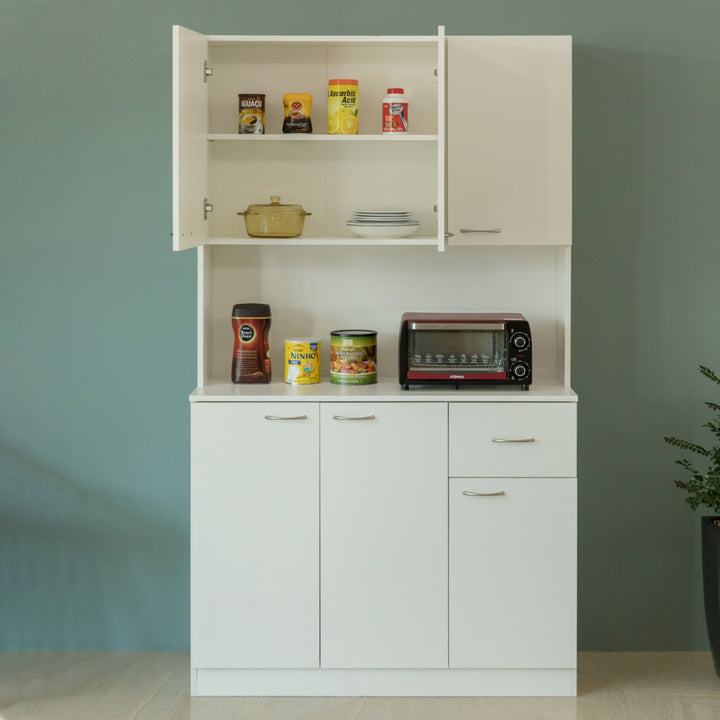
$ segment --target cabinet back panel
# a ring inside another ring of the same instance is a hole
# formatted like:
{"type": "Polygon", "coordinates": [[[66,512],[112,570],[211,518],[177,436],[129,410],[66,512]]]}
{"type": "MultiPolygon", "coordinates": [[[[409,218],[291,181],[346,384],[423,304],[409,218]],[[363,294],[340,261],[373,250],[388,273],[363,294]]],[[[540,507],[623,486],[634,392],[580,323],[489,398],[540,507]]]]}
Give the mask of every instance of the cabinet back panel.
{"type": "Polygon", "coordinates": [[[209,82],[209,133],[238,133],[238,93],[266,93],[266,124],[268,133],[281,133],[284,115],[282,97],[287,92],[309,92],[313,97],[312,117],[314,133],[327,133],[327,83],[329,79],[349,77],[359,80],[359,133],[381,133],[381,100],[389,87],[402,87],[411,98],[410,119],[412,132],[419,134],[437,134],[437,83],[434,72],[437,62],[437,46],[385,45],[342,47],[275,43],[266,44],[210,46],[209,64],[214,70],[209,82]]]}
{"type": "Polygon", "coordinates": [[[538,376],[561,377],[564,319],[557,295],[558,257],[555,247],[453,248],[442,254],[429,247],[392,248],[312,246],[300,247],[257,247],[219,246],[211,248],[212,264],[208,326],[210,358],[205,359],[210,379],[226,380],[229,376],[233,342],[230,317],[234,302],[268,302],[273,314],[270,338],[275,377],[283,376],[284,338],[296,336],[318,336],[322,342],[321,371],[325,378],[329,372],[329,331],[344,328],[366,328],[378,331],[378,372],[382,375],[397,375],[397,340],[401,314],[408,311],[449,311],[460,312],[497,311],[522,312],[532,325],[534,373],[538,376]]]}

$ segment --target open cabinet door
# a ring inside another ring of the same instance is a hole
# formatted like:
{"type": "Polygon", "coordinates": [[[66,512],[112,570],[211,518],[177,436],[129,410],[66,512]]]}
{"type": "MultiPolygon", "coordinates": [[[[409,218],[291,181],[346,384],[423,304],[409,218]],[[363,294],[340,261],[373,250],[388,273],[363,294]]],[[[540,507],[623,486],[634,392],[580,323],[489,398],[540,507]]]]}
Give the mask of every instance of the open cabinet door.
{"type": "Polygon", "coordinates": [[[205,200],[207,196],[207,131],[208,127],[207,88],[205,69],[208,45],[206,36],[175,25],[173,31],[173,250],[181,250],[205,244],[208,237],[208,224],[205,211],[205,200]]]}

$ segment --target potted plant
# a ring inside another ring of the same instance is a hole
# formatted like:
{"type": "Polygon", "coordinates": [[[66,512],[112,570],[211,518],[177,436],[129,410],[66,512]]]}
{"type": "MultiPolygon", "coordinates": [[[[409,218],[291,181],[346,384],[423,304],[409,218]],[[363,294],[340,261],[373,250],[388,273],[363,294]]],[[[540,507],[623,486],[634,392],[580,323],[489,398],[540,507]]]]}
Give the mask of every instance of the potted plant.
{"type": "MultiPolygon", "coordinates": [[[[716,673],[720,678],[720,465],[720,404],[713,402],[705,402],[715,415],[702,426],[709,429],[715,438],[715,444],[708,448],[701,445],[673,437],[664,437],[665,441],[671,445],[700,456],[707,465],[703,473],[692,461],[686,458],[675,461],[692,476],[688,481],[675,480],[675,485],[688,492],[686,503],[694,510],[702,505],[710,509],[715,515],[701,517],[703,582],[706,621],[712,655],[716,673]]],[[[720,378],[708,368],[701,365],[698,370],[707,378],[720,386],[720,378]]]]}

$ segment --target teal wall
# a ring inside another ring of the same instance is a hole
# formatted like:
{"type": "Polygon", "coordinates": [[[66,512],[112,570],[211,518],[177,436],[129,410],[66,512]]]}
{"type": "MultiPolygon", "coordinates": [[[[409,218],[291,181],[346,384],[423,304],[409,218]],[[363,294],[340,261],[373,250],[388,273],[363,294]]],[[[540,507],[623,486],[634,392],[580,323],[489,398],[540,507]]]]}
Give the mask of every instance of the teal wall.
{"type": "Polygon", "coordinates": [[[512,0],[331,3],[126,0],[4,0],[0,5],[0,215],[3,227],[0,252],[0,650],[175,650],[189,647],[189,392],[195,384],[195,253],[171,253],[170,28],[174,22],[207,33],[286,34],[433,34],[440,23],[452,34],[570,34],[574,36],[574,194],[573,383],[580,396],[579,629],[580,649],[705,649],[699,570],[699,516],[688,511],[671,481],[681,476],[661,438],[667,433],[698,439],[711,386],[694,370],[699,362],[720,369],[719,220],[720,4],[712,0],[512,0]]]}

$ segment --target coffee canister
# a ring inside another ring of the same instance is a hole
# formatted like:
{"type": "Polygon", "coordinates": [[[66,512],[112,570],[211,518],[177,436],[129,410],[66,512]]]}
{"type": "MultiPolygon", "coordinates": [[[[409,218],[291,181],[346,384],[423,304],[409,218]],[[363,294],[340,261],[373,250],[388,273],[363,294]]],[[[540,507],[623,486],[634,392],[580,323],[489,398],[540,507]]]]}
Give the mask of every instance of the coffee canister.
{"type": "Polygon", "coordinates": [[[330,367],[331,383],[349,385],[355,385],[372,384],[377,382],[376,358],[377,340],[377,332],[371,330],[346,329],[331,331],[331,346],[330,367]]]}
{"type": "Polygon", "coordinates": [[[265,134],[265,94],[239,94],[239,134],[265,134]]]}
{"type": "Polygon", "coordinates": [[[259,303],[241,303],[233,305],[232,318],[232,324],[234,336],[234,344],[231,375],[232,383],[271,383],[271,366],[269,348],[269,332],[271,324],[271,313],[269,304],[259,303]]]}
{"type": "Polygon", "coordinates": [[[299,337],[285,339],[285,382],[294,385],[314,384],[320,382],[320,362],[321,344],[319,338],[309,337],[299,337]]]}

